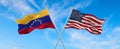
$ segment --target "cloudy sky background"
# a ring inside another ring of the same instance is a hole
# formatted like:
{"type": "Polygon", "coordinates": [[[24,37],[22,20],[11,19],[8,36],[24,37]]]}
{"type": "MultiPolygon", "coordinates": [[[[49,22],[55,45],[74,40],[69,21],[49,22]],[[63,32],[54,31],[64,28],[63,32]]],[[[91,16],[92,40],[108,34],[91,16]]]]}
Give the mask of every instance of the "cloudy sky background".
{"type": "MultiPolygon", "coordinates": [[[[120,21],[119,23],[120,17],[120,5],[119,0],[0,0],[0,49],[54,49],[56,43],[58,39],[58,35],[57,30],[58,30],[60,34],[62,31],[62,39],[65,45],[66,49],[120,49],[120,21]],[[98,35],[92,34],[85,30],[78,30],[70,28],[71,29],[63,29],[65,25],[65,24],[69,17],[71,13],[72,9],[76,9],[83,13],[92,14],[102,19],[102,18],[106,20],[104,24],[103,22],[103,31],[101,35],[98,35]],[[37,13],[46,8],[47,7],[48,7],[49,13],[56,27],[56,29],[52,29],[48,28],[48,29],[37,30],[37,29],[33,31],[29,34],[23,35],[19,35],[17,31],[18,27],[14,20],[16,19],[20,19],[26,15],[28,14],[32,14],[37,13]]],[[[57,49],[64,49],[62,44],[60,40],[57,47],[57,49]]]]}

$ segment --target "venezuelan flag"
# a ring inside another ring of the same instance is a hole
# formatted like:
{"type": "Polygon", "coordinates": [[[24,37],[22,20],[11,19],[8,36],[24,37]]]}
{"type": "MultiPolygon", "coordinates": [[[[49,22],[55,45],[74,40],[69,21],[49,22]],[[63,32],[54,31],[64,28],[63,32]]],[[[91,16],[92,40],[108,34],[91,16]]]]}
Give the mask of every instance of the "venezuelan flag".
{"type": "Polygon", "coordinates": [[[34,30],[34,29],[38,29],[51,28],[55,28],[52,21],[51,21],[50,17],[48,13],[48,12],[47,8],[46,10],[42,10],[40,13],[36,14],[30,14],[25,16],[21,19],[20,20],[16,19],[16,23],[18,24],[18,30],[19,34],[27,34],[34,30]]]}

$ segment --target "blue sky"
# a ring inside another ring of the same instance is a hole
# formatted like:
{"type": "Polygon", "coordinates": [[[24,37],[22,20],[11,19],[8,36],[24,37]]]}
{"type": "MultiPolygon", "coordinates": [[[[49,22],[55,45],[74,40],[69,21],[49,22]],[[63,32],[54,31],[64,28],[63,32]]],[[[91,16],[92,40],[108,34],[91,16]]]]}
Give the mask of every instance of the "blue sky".
{"type": "MultiPolygon", "coordinates": [[[[49,13],[55,25],[58,30],[59,31],[63,33],[62,35],[62,39],[64,42],[66,49],[120,49],[120,37],[119,39],[120,33],[120,21],[119,23],[120,17],[120,5],[119,0],[0,0],[0,49],[54,49],[56,43],[58,39],[58,34],[56,31],[56,29],[47,29],[37,30],[37,29],[33,31],[29,34],[23,35],[19,35],[17,31],[18,27],[14,20],[16,19],[20,19],[26,15],[29,14],[37,13],[46,8],[47,7],[48,7],[49,13]],[[83,13],[92,14],[97,16],[97,17],[102,19],[102,18],[106,20],[104,24],[103,22],[103,31],[101,35],[96,35],[92,34],[85,30],[84,30],[68,29],[63,30],[64,26],[64,25],[68,19],[67,19],[71,13],[72,8],[73,9],[76,9],[82,12],[83,13]]],[[[58,49],[64,49],[61,42],[59,42],[57,48],[58,49]]]]}

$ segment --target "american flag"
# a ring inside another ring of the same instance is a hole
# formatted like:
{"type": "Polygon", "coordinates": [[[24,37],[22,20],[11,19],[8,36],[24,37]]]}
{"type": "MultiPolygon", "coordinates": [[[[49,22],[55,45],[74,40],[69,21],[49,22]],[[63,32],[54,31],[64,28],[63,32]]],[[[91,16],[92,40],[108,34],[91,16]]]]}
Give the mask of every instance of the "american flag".
{"type": "Polygon", "coordinates": [[[69,20],[68,21],[65,27],[66,29],[69,28],[83,29],[85,29],[91,33],[94,34],[101,34],[102,32],[102,23],[105,21],[103,19],[99,19],[95,16],[91,14],[85,14],[81,13],[78,11],[74,9],[73,8],[72,13],[69,20]]]}

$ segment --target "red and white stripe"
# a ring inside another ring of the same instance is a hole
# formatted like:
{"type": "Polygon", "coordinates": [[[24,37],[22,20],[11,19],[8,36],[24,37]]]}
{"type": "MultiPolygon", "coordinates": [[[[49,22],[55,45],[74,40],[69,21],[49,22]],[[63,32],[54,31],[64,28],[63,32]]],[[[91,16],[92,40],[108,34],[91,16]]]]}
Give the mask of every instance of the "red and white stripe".
{"type": "Polygon", "coordinates": [[[90,33],[97,34],[101,34],[102,32],[102,24],[104,21],[105,20],[100,20],[94,16],[89,14],[87,14],[83,17],[82,17],[81,21],[83,22],[81,22],[74,20],[69,20],[65,27],[66,28],[70,28],[83,29],[83,28],[90,32],[90,33]]]}

